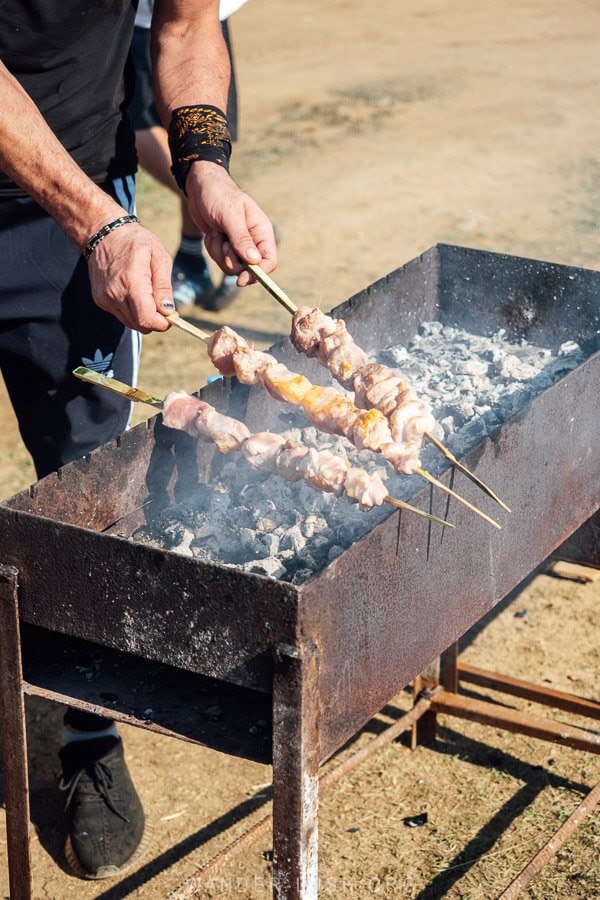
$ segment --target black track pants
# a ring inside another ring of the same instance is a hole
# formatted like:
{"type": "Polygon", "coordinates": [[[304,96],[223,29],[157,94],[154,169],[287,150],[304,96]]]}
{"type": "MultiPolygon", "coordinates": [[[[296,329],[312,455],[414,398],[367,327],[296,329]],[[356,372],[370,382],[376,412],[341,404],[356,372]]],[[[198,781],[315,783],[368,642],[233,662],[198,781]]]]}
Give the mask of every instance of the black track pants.
{"type": "MultiPolygon", "coordinates": [[[[110,392],[85,384],[71,375],[74,368],[85,365],[130,384],[137,380],[141,335],[127,329],[113,316],[99,309],[92,300],[86,264],[78,250],[53,220],[32,200],[27,198],[0,201],[0,367],[19,425],[21,436],[33,460],[39,478],[112,439],[127,428],[132,404],[110,392]]],[[[132,211],[134,200],[134,180],[130,178],[117,181],[108,188],[125,207],[132,211]]]]}

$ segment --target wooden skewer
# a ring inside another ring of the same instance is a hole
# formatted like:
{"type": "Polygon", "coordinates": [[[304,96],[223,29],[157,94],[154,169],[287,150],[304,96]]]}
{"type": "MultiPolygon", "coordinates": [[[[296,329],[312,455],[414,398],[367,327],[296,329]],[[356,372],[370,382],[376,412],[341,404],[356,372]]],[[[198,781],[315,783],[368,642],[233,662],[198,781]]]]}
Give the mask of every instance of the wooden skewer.
{"type": "Polygon", "coordinates": [[[107,389],[133,401],[146,403],[158,409],[163,409],[163,401],[139,389],[103,375],[86,367],[78,367],[73,371],[73,375],[82,380],[107,389]]]}
{"type": "Polygon", "coordinates": [[[432,514],[426,512],[403,501],[401,501],[388,495],[384,498],[385,502],[395,507],[402,509],[406,509],[446,527],[455,528],[453,524],[432,514]]]}
{"type": "MultiPolygon", "coordinates": [[[[158,409],[162,409],[164,405],[163,401],[143,391],[112,378],[108,377],[86,367],[78,367],[72,373],[79,379],[111,391],[133,401],[146,403],[158,409]]],[[[410,505],[398,499],[386,496],[384,501],[395,507],[408,510],[446,527],[454,528],[455,526],[445,520],[410,505]]]]}
{"type": "Polygon", "coordinates": [[[176,312],[166,316],[167,319],[175,326],[202,341],[208,345],[211,341],[212,335],[203,331],[185,320],[176,312]]]}
{"type": "Polygon", "coordinates": [[[443,454],[451,463],[452,465],[460,470],[482,490],[504,509],[510,513],[511,509],[482,481],[454,456],[451,451],[429,432],[425,432],[424,436],[430,440],[443,454]]]}
{"type": "Polygon", "coordinates": [[[427,471],[416,466],[412,471],[452,496],[468,508],[500,530],[501,526],[495,520],[488,516],[462,497],[433,476],[427,471]]]}
{"type": "MultiPolygon", "coordinates": [[[[424,432],[424,436],[432,442],[456,468],[460,470],[482,490],[505,510],[511,512],[510,508],[480,479],[463,464],[458,461],[451,451],[429,432],[424,432]]],[[[298,309],[283,290],[256,264],[246,264],[246,267],[275,299],[293,315],[298,309]]]]}
{"type": "Polygon", "coordinates": [[[265,273],[259,265],[246,263],[246,267],[255,277],[260,284],[292,315],[296,312],[298,308],[291,300],[285,292],[265,273]]]}

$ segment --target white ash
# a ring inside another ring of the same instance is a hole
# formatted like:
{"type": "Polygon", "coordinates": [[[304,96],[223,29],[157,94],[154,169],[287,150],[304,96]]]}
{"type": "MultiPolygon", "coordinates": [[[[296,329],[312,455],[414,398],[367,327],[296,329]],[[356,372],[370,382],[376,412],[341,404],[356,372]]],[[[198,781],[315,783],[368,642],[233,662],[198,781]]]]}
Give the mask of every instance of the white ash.
{"type": "MultiPolygon", "coordinates": [[[[299,584],[327,565],[393,511],[389,505],[364,512],[345,498],[320,492],[302,483],[291,484],[278,477],[254,472],[236,453],[222,458],[221,469],[210,485],[199,484],[196,495],[186,504],[169,506],[154,522],[139,529],[131,538],[188,556],[299,584]]],[[[585,354],[579,345],[570,340],[556,351],[524,342],[510,342],[503,328],[490,336],[478,335],[437,322],[424,323],[410,345],[385,348],[370,360],[387,365],[416,389],[418,394],[431,404],[437,423],[435,433],[458,457],[485,438],[533,398],[583,361],[585,354]]],[[[327,449],[384,478],[391,496],[408,501],[425,483],[417,476],[397,476],[381,456],[370,451],[356,451],[345,438],[320,433],[307,421],[301,408],[283,406],[277,432],[320,450],[327,449]]],[[[444,458],[430,443],[424,442],[422,465],[435,475],[448,465],[444,458]]]]}
{"type": "Polygon", "coordinates": [[[463,454],[475,443],[488,435],[535,397],[584,360],[585,354],[580,345],[573,341],[564,342],[557,351],[531,344],[524,340],[511,343],[504,328],[491,335],[478,335],[437,321],[422,324],[418,333],[408,346],[389,348],[379,353],[377,360],[389,366],[400,376],[417,388],[419,395],[429,402],[440,428],[436,436],[443,440],[455,454],[463,454]]]}

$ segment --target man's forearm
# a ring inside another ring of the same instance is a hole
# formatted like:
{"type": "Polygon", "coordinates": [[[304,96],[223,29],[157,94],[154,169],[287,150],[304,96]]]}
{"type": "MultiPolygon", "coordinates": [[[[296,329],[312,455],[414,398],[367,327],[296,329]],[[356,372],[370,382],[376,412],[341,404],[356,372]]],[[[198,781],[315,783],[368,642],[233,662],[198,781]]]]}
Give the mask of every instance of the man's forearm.
{"type": "Polygon", "coordinates": [[[230,74],[229,55],[222,35],[218,14],[218,0],[155,0],[153,13],[151,45],[152,49],[155,99],[163,124],[168,127],[173,109],[184,106],[198,104],[209,104],[226,111],[230,74]]]}
{"type": "Polygon", "coordinates": [[[4,65],[0,62],[0,90],[2,98],[2,112],[0,118],[0,168],[54,218],[76,245],[82,248],[91,236],[109,221],[123,214],[122,208],[110,197],[89,179],[73,160],[47,125],[32,100],[4,65]]]}

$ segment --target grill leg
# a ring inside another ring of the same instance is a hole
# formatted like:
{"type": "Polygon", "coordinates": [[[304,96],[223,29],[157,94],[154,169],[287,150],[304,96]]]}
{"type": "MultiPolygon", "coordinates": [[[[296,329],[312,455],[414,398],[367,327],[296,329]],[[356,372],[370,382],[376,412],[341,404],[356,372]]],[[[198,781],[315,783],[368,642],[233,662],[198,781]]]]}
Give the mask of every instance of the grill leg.
{"type": "Polygon", "coordinates": [[[314,644],[306,643],[299,646],[280,644],[276,652],[273,694],[273,896],[276,900],[316,900],[318,893],[318,779],[319,757],[318,651],[314,644]]]}
{"type": "Polygon", "coordinates": [[[32,874],[29,835],[29,801],[24,698],[18,611],[17,570],[12,566],[0,565],[0,721],[2,736],[7,837],[7,847],[10,893],[11,900],[29,900],[32,896],[32,874]]]}
{"type": "MultiPolygon", "coordinates": [[[[452,645],[423,672],[414,681],[414,704],[423,690],[432,690],[441,684],[446,690],[454,693],[458,693],[458,654],[459,646],[457,642],[452,645]]],[[[434,711],[429,710],[412,726],[411,735],[411,749],[415,749],[418,744],[431,746],[435,743],[437,716],[434,711]]]]}

